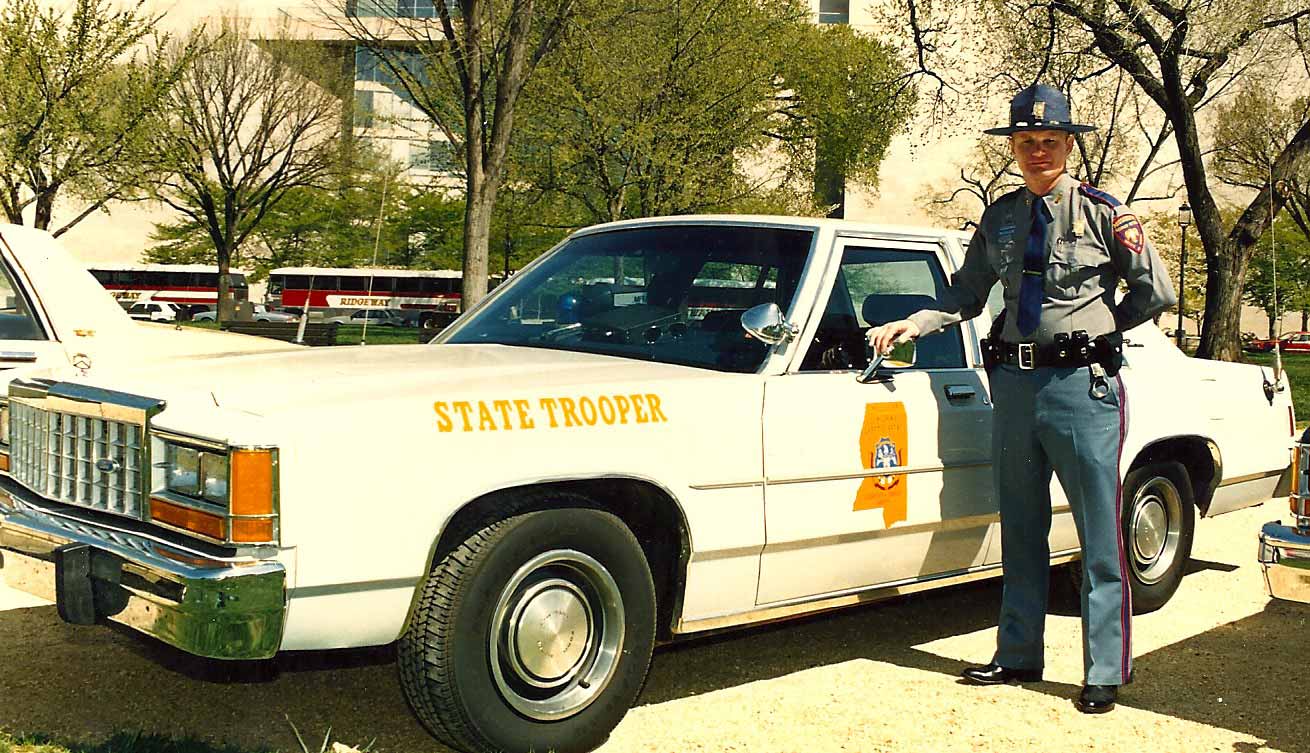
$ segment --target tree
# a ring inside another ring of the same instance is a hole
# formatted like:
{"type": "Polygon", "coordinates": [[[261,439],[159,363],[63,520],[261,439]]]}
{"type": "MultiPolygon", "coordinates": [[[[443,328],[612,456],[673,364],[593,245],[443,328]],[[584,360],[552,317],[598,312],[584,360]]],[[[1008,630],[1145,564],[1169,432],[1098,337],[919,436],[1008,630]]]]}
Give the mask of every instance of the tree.
{"type": "Polygon", "coordinates": [[[1288,215],[1281,215],[1257,242],[1257,248],[1251,259],[1250,270],[1243,296],[1245,301],[1262,309],[1269,318],[1268,337],[1277,336],[1276,324],[1285,312],[1296,311],[1301,313],[1301,329],[1306,329],[1310,314],[1310,242],[1288,215]],[[1269,232],[1274,234],[1274,243],[1270,243],[1269,232]]]}
{"type": "Polygon", "coordinates": [[[540,71],[523,102],[531,110],[513,159],[518,178],[541,192],[564,196],[577,208],[574,224],[662,214],[740,210],[748,206],[771,211],[813,211],[817,163],[859,182],[873,183],[890,139],[908,118],[913,98],[896,89],[903,68],[883,43],[843,26],[815,26],[808,9],[788,0],[681,0],[670,5],[642,0],[610,0],[575,18],[575,30],[540,71]]]}
{"type": "Polygon", "coordinates": [[[52,229],[56,200],[79,202],[75,214],[52,230],[57,237],[110,202],[140,198],[153,173],[146,149],[156,136],[157,117],[168,101],[168,93],[194,52],[193,44],[178,42],[172,55],[163,54],[171,38],[156,29],[161,16],[142,12],[143,0],[116,11],[107,0],[77,0],[70,8],[45,8],[36,0],[10,0],[0,12],[0,83],[0,207],[10,223],[23,224],[30,209],[34,227],[52,229]]]}
{"type": "Polygon", "coordinates": [[[402,95],[436,125],[464,159],[465,202],[463,270],[463,306],[473,305],[486,294],[491,220],[504,175],[520,95],[538,65],[558,42],[575,11],[576,0],[510,0],[504,4],[481,0],[462,0],[455,6],[445,0],[435,0],[436,19],[401,18],[393,6],[369,3],[371,18],[352,0],[324,0],[331,10],[326,19],[371,53],[402,95]]]}
{"type": "MultiPolygon", "coordinates": [[[[224,16],[217,31],[205,30],[198,35],[207,51],[189,61],[177,86],[170,91],[167,123],[155,157],[166,173],[154,195],[161,201],[206,230],[219,268],[219,318],[231,317],[227,275],[235,255],[264,219],[270,210],[297,188],[321,186],[337,162],[341,127],[340,92],[332,92],[313,82],[333,80],[321,70],[329,64],[307,47],[293,43],[283,29],[274,37],[253,41],[247,22],[224,16]]],[[[172,53],[175,62],[185,55],[184,47],[174,46],[172,53]]]]}
{"type": "MultiPolygon", "coordinates": [[[[232,263],[251,269],[258,280],[275,268],[289,266],[347,267],[356,266],[390,266],[406,268],[458,268],[461,255],[463,200],[445,191],[407,181],[400,165],[385,159],[358,141],[350,142],[354,151],[344,159],[349,168],[332,173],[322,186],[299,186],[288,191],[282,199],[269,208],[247,242],[233,252],[232,263]]],[[[214,259],[213,245],[205,225],[186,215],[175,222],[157,225],[151,239],[158,243],[146,252],[146,261],[165,263],[202,263],[214,259]]]]}

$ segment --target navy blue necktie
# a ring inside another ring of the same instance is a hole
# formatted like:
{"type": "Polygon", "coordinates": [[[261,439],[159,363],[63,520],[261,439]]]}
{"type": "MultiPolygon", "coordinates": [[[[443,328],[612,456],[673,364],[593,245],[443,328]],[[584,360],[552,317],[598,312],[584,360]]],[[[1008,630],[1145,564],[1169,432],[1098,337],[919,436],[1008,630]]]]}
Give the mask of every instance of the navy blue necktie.
{"type": "Polygon", "coordinates": [[[1033,203],[1033,216],[1023,261],[1023,271],[1019,295],[1018,328],[1021,335],[1028,336],[1037,329],[1044,296],[1044,277],[1046,262],[1046,243],[1047,227],[1052,218],[1043,199],[1037,196],[1033,203]]]}

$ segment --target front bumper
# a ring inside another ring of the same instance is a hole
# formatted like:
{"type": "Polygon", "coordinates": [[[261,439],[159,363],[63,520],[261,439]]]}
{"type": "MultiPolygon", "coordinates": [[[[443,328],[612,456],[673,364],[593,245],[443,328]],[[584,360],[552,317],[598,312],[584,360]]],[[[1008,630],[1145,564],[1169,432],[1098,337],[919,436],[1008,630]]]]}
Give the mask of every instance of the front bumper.
{"type": "Polygon", "coordinates": [[[1276,521],[1264,524],[1259,536],[1259,558],[1265,577],[1267,592],[1274,598],[1310,603],[1310,535],[1276,521]]]}
{"type": "Polygon", "coordinates": [[[77,514],[65,508],[50,505],[7,478],[0,478],[0,579],[10,587],[56,602],[61,618],[76,624],[90,624],[104,618],[123,624],[194,655],[222,659],[261,659],[273,656],[280,646],[285,617],[286,569],[279,561],[258,559],[216,557],[155,536],[77,514]]]}

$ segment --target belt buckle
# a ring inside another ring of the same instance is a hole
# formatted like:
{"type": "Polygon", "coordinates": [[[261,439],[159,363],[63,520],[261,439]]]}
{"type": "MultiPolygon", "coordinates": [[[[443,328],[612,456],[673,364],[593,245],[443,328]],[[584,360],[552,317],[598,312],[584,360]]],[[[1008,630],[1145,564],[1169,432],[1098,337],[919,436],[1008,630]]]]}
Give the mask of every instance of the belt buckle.
{"type": "Polygon", "coordinates": [[[1018,343],[1018,367],[1022,370],[1031,370],[1035,369],[1035,343],[1018,343]]]}

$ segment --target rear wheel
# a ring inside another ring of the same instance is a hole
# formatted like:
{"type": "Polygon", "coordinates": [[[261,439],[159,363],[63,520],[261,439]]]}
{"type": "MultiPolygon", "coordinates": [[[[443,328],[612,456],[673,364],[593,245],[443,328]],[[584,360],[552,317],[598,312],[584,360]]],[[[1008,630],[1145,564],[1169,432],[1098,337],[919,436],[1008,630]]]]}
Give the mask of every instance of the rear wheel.
{"type": "Polygon", "coordinates": [[[589,751],[602,743],[628,710],[645,680],[654,643],[655,605],[653,580],[639,542],[621,520],[609,513],[592,509],[567,508],[520,514],[487,525],[440,559],[432,569],[410,625],[398,644],[398,656],[402,685],[412,708],[428,729],[443,742],[461,750],[518,752],[552,750],[562,753],[589,751]]]}
{"type": "MultiPolygon", "coordinates": [[[[1170,600],[1179,586],[1191,551],[1195,522],[1195,504],[1185,468],[1177,462],[1159,462],[1132,469],[1124,479],[1121,518],[1128,582],[1131,590],[1133,613],[1142,614],[1158,610],[1170,600]]],[[[1056,597],[1062,603],[1068,602],[1075,612],[1079,609],[1083,574],[1082,562],[1075,562],[1067,566],[1069,592],[1056,591],[1056,597]]]]}
{"type": "Polygon", "coordinates": [[[1125,554],[1128,564],[1134,612],[1139,614],[1157,610],[1167,603],[1180,585],[1192,546],[1195,522],[1195,506],[1191,487],[1184,466],[1175,462],[1161,462],[1143,466],[1129,472],[1124,481],[1122,520],[1125,554]]]}

